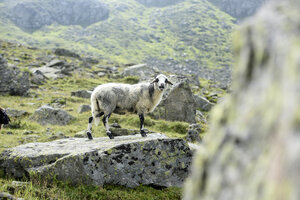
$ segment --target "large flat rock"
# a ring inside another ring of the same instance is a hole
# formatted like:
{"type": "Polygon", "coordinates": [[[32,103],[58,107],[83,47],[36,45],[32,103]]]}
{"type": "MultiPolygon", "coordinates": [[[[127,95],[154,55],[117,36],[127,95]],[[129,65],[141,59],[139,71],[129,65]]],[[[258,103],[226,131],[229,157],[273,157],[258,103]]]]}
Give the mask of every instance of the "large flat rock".
{"type": "Polygon", "coordinates": [[[43,177],[55,177],[59,180],[68,181],[75,184],[80,183],[96,185],[113,184],[121,185],[129,187],[134,187],[141,184],[146,185],[152,185],[165,187],[174,186],[181,186],[185,178],[187,177],[192,155],[187,143],[181,139],[171,139],[159,133],[150,134],[145,138],[138,135],[116,137],[115,139],[111,140],[107,137],[99,138],[92,140],[88,140],[84,138],[70,138],[44,143],[30,143],[18,146],[7,150],[0,154],[0,168],[8,175],[15,177],[30,176],[33,174],[43,177]]]}

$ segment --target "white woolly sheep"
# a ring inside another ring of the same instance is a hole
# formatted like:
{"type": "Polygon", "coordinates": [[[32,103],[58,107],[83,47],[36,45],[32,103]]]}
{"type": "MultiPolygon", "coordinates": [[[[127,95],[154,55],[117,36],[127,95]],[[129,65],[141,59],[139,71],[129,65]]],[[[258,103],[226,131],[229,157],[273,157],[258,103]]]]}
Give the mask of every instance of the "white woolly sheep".
{"type": "Polygon", "coordinates": [[[110,139],[113,139],[114,137],[110,131],[108,120],[110,116],[113,112],[117,112],[124,111],[133,112],[138,114],[140,119],[140,132],[143,137],[146,137],[146,134],[144,130],[144,113],[152,112],[154,110],[161,100],[166,84],[174,85],[167,79],[166,75],[160,74],[150,83],[141,83],[132,85],[126,84],[115,83],[111,83],[100,85],[96,87],[91,96],[91,105],[92,115],[89,119],[87,134],[89,139],[93,139],[92,134],[92,123],[94,119],[96,126],[99,124],[100,118],[104,114],[103,123],[106,129],[106,133],[110,139]]]}

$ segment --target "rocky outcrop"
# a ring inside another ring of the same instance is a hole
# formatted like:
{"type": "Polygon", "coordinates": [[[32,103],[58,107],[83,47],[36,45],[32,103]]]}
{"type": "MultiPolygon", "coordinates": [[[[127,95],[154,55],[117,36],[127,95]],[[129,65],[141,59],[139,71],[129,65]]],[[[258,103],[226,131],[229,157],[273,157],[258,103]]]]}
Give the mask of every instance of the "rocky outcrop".
{"type": "Polygon", "coordinates": [[[252,16],[267,0],[246,0],[248,1],[240,0],[207,0],[209,1],[216,5],[218,7],[225,12],[238,19],[242,19],[246,17],[252,16]]]}
{"type": "Polygon", "coordinates": [[[181,139],[170,139],[163,135],[159,134],[149,134],[146,138],[139,135],[133,136],[120,136],[111,141],[108,137],[100,138],[96,138],[92,141],[85,138],[74,138],[58,140],[52,142],[42,143],[31,143],[23,145],[4,151],[0,156],[0,167],[8,175],[15,177],[31,176],[29,174],[34,174],[43,178],[54,177],[59,180],[65,181],[69,181],[74,184],[81,184],[98,185],[111,184],[122,185],[128,187],[135,187],[141,184],[165,187],[176,186],[181,186],[188,173],[188,169],[191,161],[191,151],[185,141],[181,139]]]}
{"type": "Polygon", "coordinates": [[[36,110],[31,119],[37,121],[39,124],[44,125],[48,124],[55,125],[67,125],[70,121],[74,119],[74,117],[73,117],[65,111],[61,109],[55,108],[45,105],[36,110]]]}
{"type": "Polygon", "coordinates": [[[195,123],[196,107],[195,100],[194,100],[192,91],[187,82],[180,82],[176,84],[175,84],[173,88],[168,92],[166,94],[163,98],[161,102],[156,108],[153,113],[149,114],[152,115],[154,118],[159,119],[164,119],[172,121],[185,121],[191,123],[195,123]]]}
{"type": "Polygon", "coordinates": [[[63,25],[75,25],[88,26],[99,21],[107,19],[109,15],[109,11],[106,5],[96,0],[67,0],[63,1],[57,0],[49,0],[47,1],[32,1],[20,2],[14,5],[10,11],[10,17],[13,22],[22,29],[31,31],[39,29],[45,25],[49,25],[55,23],[63,25]]]}
{"type": "Polygon", "coordinates": [[[153,7],[151,6],[156,7],[161,7],[173,5],[180,2],[185,1],[183,0],[135,0],[138,2],[146,6],[153,7]]]}
{"type": "Polygon", "coordinates": [[[191,174],[186,184],[183,200],[210,199],[218,200],[261,199],[268,200],[291,199],[300,199],[300,173],[299,169],[300,163],[300,139],[299,135],[300,129],[300,104],[300,56],[299,52],[300,46],[300,11],[300,0],[288,0],[286,1],[276,1],[268,5],[252,19],[242,26],[237,35],[235,53],[237,66],[232,87],[233,94],[214,110],[211,121],[211,128],[204,140],[204,150],[198,152],[194,160],[191,174]]]}
{"type": "Polygon", "coordinates": [[[15,67],[8,66],[6,59],[0,54],[0,94],[8,94],[13,95],[24,96],[28,94],[28,90],[30,89],[29,74],[28,72],[21,72],[19,68],[15,67]]]}

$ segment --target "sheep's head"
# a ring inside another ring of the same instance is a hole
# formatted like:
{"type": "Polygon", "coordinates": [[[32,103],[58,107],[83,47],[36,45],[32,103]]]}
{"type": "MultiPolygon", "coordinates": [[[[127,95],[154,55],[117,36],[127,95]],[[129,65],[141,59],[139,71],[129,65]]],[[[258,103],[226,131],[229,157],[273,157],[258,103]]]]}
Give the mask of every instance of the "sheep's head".
{"type": "Polygon", "coordinates": [[[152,84],[153,82],[155,86],[158,87],[159,90],[162,91],[165,89],[166,84],[174,85],[168,80],[168,79],[165,75],[161,74],[157,76],[156,77],[152,82],[152,84]]]}

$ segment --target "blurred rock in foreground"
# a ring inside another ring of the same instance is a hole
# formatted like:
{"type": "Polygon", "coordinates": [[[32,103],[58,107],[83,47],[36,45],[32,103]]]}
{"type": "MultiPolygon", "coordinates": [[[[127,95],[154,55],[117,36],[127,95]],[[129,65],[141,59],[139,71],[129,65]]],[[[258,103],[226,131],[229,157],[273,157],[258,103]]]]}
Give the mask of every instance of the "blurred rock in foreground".
{"type": "Polygon", "coordinates": [[[204,150],[198,152],[193,162],[192,172],[185,185],[184,200],[191,200],[198,199],[205,200],[209,199],[220,200],[260,199],[271,200],[289,199],[293,200],[300,199],[300,79],[300,0],[287,0],[285,1],[277,1],[268,5],[242,27],[237,36],[235,53],[237,61],[233,86],[234,93],[220,106],[214,110],[211,129],[204,141],[204,150]]]}

